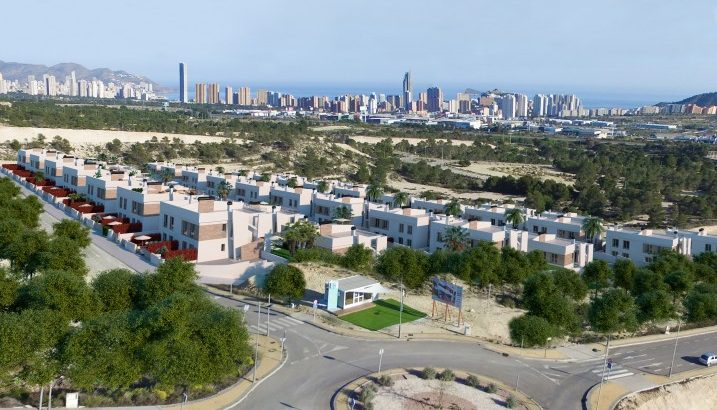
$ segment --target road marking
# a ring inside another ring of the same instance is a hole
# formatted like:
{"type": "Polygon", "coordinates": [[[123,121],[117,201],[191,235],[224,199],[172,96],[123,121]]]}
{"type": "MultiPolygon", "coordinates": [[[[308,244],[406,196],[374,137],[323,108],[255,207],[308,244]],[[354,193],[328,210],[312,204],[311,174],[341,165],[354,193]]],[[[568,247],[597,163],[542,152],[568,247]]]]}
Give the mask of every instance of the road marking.
{"type": "Polygon", "coordinates": [[[647,354],[641,354],[643,355],[631,356],[627,356],[622,359],[626,360],[629,360],[640,357],[647,356],[647,354]]]}
{"type": "Polygon", "coordinates": [[[634,365],[638,363],[654,360],[656,358],[647,358],[645,359],[638,360],[632,361],[628,361],[622,362],[623,364],[628,365],[634,365]]]}
{"type": "Polygon", "coordinates": [[[612,374],[608,377],[605,378],[605,380],[611,380],[630,376],[635,374],[633,373],[622,373],[624,374],[612,375],[612,374]]]}
{"type": "Polygon", "coordinates": [[[660,362],[656,363],[652,363],[648,365],[640,366],[644,368],[648,367],[657,366],[658,366],[662,364],[663,363],[660,362]]]}

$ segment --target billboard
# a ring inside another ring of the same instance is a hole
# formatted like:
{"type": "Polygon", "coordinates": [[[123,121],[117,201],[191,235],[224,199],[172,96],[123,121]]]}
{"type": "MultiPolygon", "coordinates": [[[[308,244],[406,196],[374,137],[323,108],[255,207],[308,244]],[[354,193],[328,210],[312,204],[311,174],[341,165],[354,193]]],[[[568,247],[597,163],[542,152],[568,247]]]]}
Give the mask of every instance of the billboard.
{"type": "Polygon", "coordinates": [[[437,277],[432,277],[432,299],[438,302],[447,304],[455,307],[461,310],[462,304],[462,298],[463,288],[459,285],[448,282],[437,277]]]}

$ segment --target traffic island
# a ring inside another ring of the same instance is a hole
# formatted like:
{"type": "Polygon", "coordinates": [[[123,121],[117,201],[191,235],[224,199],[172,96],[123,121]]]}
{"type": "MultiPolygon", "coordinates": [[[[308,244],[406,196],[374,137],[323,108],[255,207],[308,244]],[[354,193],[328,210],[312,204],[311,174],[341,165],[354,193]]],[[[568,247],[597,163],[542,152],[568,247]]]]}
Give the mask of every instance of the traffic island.
{"type": "Polygon", "coordinates": [[[332,402],[332,410],[346,410],[396,408],[415,410],[442,408],[479,409],[502,409],[507,408],[536,410],[541,408],[536,402],[523,393],[490,378],[461,371],[454,371],[450,369],[413,368],[409,369],[393,369],[365,376],[351,382],[335,393],[332,402]]]}

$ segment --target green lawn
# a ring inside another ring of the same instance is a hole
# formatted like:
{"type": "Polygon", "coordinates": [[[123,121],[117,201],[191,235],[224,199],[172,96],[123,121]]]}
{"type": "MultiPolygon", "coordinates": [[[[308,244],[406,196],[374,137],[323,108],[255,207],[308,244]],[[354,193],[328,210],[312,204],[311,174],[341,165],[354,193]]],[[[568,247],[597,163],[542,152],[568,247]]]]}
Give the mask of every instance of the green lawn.
{"type": "MultiPolygon", "coordinates": [[[[393,299],[376,300],[373,307],[360,311],[341,316],[341,319],[370,330],[379,330],[399,323],[399,318],[400,302],[393,299]]],[[[404,304],[403,308],[402,321],[404,323],[410,322],[424,317],[427,315],[404,304]]]]}
{"type": "Polygon", "coordinates": [[[284,258],[291,262],[293,259],[289,251],[283,248],[272,248],[272,249],[271,253],[284,258]]]}

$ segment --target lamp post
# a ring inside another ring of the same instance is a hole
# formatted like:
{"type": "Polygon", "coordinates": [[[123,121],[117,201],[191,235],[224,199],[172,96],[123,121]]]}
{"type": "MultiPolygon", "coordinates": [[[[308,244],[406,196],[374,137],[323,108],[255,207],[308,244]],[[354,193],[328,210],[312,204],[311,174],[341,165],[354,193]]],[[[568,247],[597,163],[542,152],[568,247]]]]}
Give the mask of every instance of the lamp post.
{"type": "Polygon", "coordinates": [[[254,363],[252,383],[256,382],[256,369],[258,365],[258,352],[259,340],[258,338],[260,330],[261,305],[259,305],[261,304],[257,305],[258,309],[257,318],[257,331],[255,336],[256,340],[255,347],[254,363]]]}
{"type": "MultiPolygon", "coordinates": [[[[52,406],[52,392],[54,385],[55,387],[56,380],[53,380],[50,384],[49,392],[48,397],[48,410],[51,410],[52,406]]],[[[64,377],[65,376],[60,376],[58,380],[59,381],[61,381],[64,377]]]]}
{"type": "Polygon", "coordinates": [[[384,350],[382,347],[379,351],[379,358],[378,373],[380,373],[381,372],[382,358],[384,351],[384,350]]]}
{"type": "Polygon", "coordinates": [[[270,310],[271,300],[271,296],[270,293],[268,298],[267,313],[267,334],[266,332],[267,338],[270,334],[270,330],[269,328],[270,322],[270,310]]]}
{"type": "Polygon", "coordinates": [[[677,348],[679,337],[681,325],[681,320],[678,320],[678,327],[675,339],[675,343],[674,346],[672,359],[670,367],[669,372],[668,378],[671,378],[673,371],[677,348]]]}
{"type": "Polygon", "coordinates": [[[398,337],[400,340],[401,336],[402,317],[404,298],[404,292],[405,294],[404,288],[402,283],[401,281],[400,290],[401,293],[400,298],[400,303],[399,318],[398,337]]]}
{"type": "Polygon", "coordinates": [[[44,385],[41,385],[41,389],[40,394],[38,410],[42,410],[43,404],[44,389],[44,385]]]}
{"type": "Polygon", "coordinates": [[[599,386],[597,401],[596,405],[596,409],[599,409],[599,405],[600,401],[601,393],[602,388],[605,377],[605,370],[606,370],[609,351],[609,347],[610,335],[608,335],[607,340],[604,361],[603,369],[601,375],[600,388],[599,386]]]}

